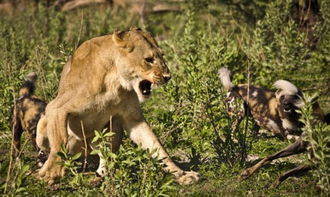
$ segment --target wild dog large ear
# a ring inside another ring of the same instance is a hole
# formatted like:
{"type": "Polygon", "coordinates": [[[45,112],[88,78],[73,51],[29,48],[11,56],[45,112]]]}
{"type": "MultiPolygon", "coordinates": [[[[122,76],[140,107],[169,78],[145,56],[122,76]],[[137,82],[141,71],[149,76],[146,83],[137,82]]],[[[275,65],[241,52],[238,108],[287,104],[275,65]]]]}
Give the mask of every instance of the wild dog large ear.
{"type": "Polygon", "coordinates": [[[276,100],[279,100],[282,95],[281,92],[281,90],[276,90],[275,95],[276,100]]]}
{"type": "Polygon", "coordinates": [[[302,92],[301,93],[300,89],[296,95],[297,100],[296,98],[293,103],[297,108],[302,108],[305,104],[304,96],[302,92]]]}

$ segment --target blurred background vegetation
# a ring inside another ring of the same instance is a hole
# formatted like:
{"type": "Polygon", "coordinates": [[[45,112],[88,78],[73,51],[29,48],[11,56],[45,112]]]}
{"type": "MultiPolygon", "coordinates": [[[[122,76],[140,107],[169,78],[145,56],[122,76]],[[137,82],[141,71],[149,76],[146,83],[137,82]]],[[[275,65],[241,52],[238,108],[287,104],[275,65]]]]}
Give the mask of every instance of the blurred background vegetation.
{"type": "MultiPolygon", "coordinates": [[[[217,70],[221,67],[225,66],[232,70],[234,83],[251,83],[271,88],[273,82],[279,79],[286,79],[298,86],[306,94],[318,93],[321,106],[325,112],[330,112],[330,2],[325,0],[159,0],[33,0],[0,0],[0,107],[0,193],[19,195],[74,195],[151,196],[175,196],[179,193],[183,196],[235,196],[250,195],[254,196],[283,195],[295,196],[306,195],[327,195],[316,186],[317,177],[309,176],[288,181],[277,189],[267,189],[279,174],[302,162],[307,161],[307,156],[300,156],[274,164],[263,169],[252,178],[244,182],[238,182],[239,171],[253,164],[247,160],[248,155],[252,154],[263,157],[280,149],[289,144],[272,138],[263,138],[253,135],[250,129],[254,125],[248,120],[233,134],[230,129],[233,120],[224,112],[223,102],[225,95],[217,76],[217,70]],[[74,162],[65,167],[72,169],[70,175],[60,182],[58,188],[47,187],[40,181],[36,182],[32,175],[37,168],[32,150],[27,140],[20,159],[9,165],[11,137],[9,123],[11,107],[26,73],[36,71],[39,76],[37,95],[48,101],[55,97],[61,69],[75,49],[83,42],[93,37],[109,34],[116,30],[126,30],[132,26],[137,26],[153,34],[165,52],[165,58],[173,76],[168,84],[154,91],[153,97],[143,104],[146,118],[165,147],[179,164],[186,170],[192,169],[202,173],[203,180],[197,184],[185,187],[175,184],[170,176],[156,171],[160,169],[156,161],[146,162],[147,153],[138,149],[127,140],[117,155],[108,157],[119,167],[111,172],[102,185],[94,187],[89,184],[90,175],[78,172],[74,162]],[[143,179],[146,173],[152,178],[143,179]]],[[[329,150],[324,150],[327,156],[329,162],[329,150]]],[[[329,164],[323,171],[329,172],[329,164]]],[[[320,135],[326,137],[329,133],[320,135]]]]}

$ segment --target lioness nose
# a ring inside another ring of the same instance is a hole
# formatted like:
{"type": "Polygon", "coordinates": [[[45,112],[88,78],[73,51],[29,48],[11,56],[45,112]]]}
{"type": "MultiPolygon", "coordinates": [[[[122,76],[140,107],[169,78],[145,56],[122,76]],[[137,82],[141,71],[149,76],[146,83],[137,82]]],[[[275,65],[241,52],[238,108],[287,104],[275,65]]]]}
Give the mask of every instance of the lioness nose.
{"type": "Polygon", "coordinates": [[[171,75],[169,74],[165,74],[167,75],[163,75],[163,78],[165,82],[167,82],[171,79],[171,75]]]}

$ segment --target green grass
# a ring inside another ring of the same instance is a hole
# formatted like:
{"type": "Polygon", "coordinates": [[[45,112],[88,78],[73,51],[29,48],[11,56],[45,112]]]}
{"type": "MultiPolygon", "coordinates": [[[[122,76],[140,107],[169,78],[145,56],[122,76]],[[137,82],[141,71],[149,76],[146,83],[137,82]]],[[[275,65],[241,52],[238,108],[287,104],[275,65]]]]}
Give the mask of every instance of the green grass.
{"type": "MultiPolygon", "coordinates": [[[[316,185],[319,176],[328,166],[324,164],[320,172],[309,172],[306,176],[288,179],[278,188],[269,188],[279,175],[303,162],[308,162],[307,155],[300,155],[281,160],[263,168],[246,181],[238,181],[240,171],[256,163],[245,161],[247,154],[257,155],[261,158],[277,151],[289,144],[275,139],[251,135],[252,122],[249,121],[246,130],[244,120],[235,135],[235,141],[231,136],[230,126],[233,120],[225,113],[223,102],[225,95],[217,76],[217,70],[224,65],[233,71],[233,83],[250,82],[259,85],[270,87],[275,80],[287,78],[307,93],[319,93],[321,106],[326,112],[330,111],[329,105],[330,47],[329,20],[330,6],[324,2],[320,4],[324,20],[322,24],[317,24],[315,34],[320,38],[317,47],[312,49],[304,44],[304,34],[290,16],[290,1],[285,3],[281,1],[265,4],[252,2],[247,9],[251,10],[252,15],[245,13],[232,2],[222,3],[195,0],[184,4],[180,13],[149,14],[143,25],[138,17],[121,9],[116,16],[112,15],[109,7],[88,7],[68,12],[61,12],[39,4],[38,7],[29,6],[23,11],[7,15],[0,13],[0,70],[0,142],[0,193],[11,196],[138,196],[327,196],[327,193],[320,191],[316,185]],[[175,183],[172,176],[162,171],[159,162],[150,158],[149,154],[127,140],[117,154],[107,156],[109,161],[110,173],[101,183],[96,186],[90,183],[95,177],[92,170],[96,166],[90,166],[89,172],[81,172],[81,161],[76,161],[73,156],[63,155],[66,159],[67,174],[57,185],[49,186],[33,177],[37,170],[36,155],[27,139],[23,136],[23,151],[19,160],[12,161],[11,170],[8,177],[11,136],[9,123],[11,107],[26,73],[36,71],[39,76],[37,95],[48,101],[55,97],[62,67],[79,44],[90,38],[111,33],[115,30],[125,30],[131,26],[139,26],[161,39],[158,41],[165,54],[165,58],[173,76],[169,83],[153,92],[153,96],[143,106],[145,117],[168,152],[183,169],[198,171],[203,178],[197,183],[189,186],[181,186],[175,183]]],[[[237,5],[248,6],[239,0],[237,5]]],[[[324,134],[320,133],[318,139],[323,139],[324,134]]],[[[325,149],[317,149],[326,153],[325,149]]]]}

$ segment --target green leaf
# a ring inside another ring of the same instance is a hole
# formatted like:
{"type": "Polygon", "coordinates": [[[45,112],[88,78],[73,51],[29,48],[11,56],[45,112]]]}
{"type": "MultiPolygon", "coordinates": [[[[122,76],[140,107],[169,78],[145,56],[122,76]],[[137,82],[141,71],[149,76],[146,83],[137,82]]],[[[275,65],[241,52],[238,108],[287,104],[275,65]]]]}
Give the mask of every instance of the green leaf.
{"type": "Polygon", "coordinates": [[[99,150],[94,150],[89,154],[94,155],[96,155],[102,152],[99,150]]]}
{"type": "Polygon", "coordinates": [[[76,154],[72,157],[72,160],[78,160],[76,159],[80,158],[81,154],[80,152],[76,154]]]}

